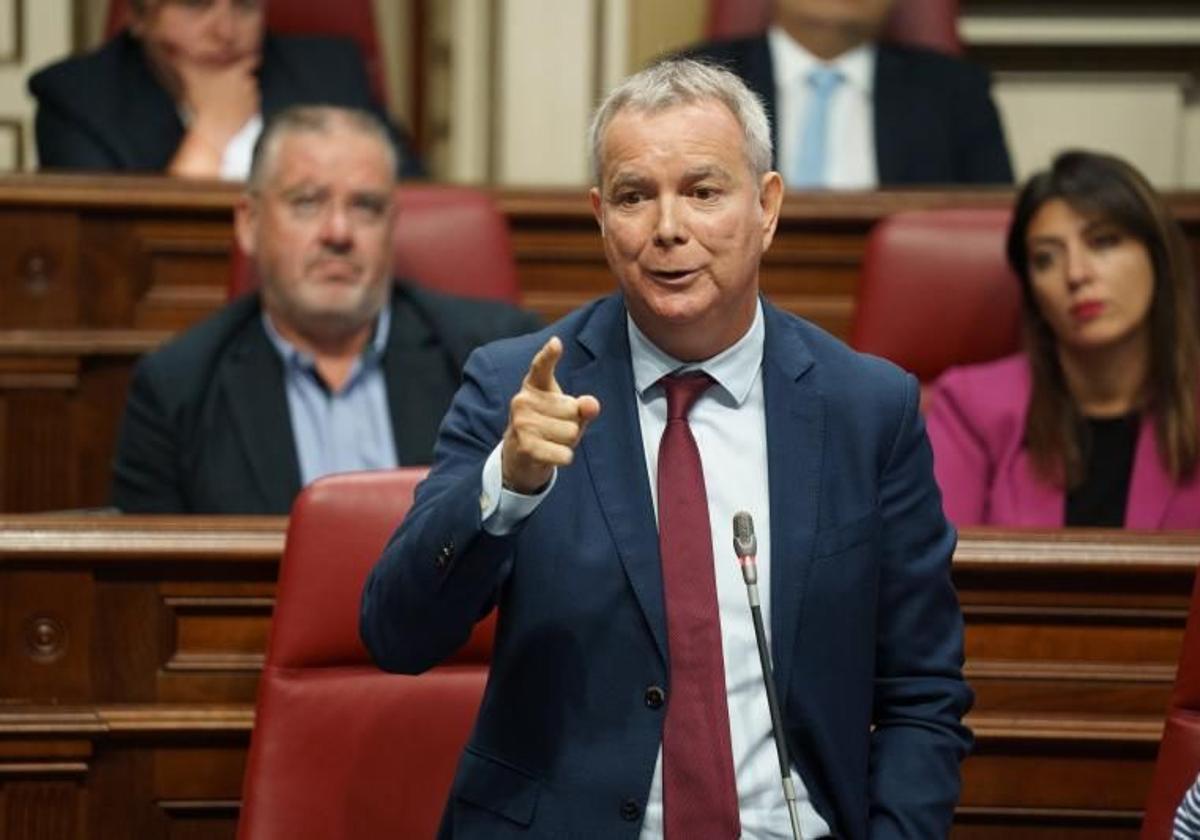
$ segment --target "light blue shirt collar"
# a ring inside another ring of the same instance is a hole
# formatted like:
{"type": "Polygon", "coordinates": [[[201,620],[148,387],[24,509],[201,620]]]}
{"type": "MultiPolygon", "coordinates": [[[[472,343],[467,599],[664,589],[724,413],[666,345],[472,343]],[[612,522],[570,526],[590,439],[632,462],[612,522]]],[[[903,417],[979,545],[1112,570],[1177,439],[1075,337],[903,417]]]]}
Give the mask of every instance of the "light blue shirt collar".
{"type": "MultiPolygon", "coordinates": [[[[361,358],[357,360],[347,381],[347,388],[364,366],[381,360],[385,352],[390,330],[391,307],[389,301],[385,301],[384,305],[377,316],[371,338],[363,350],[361,358]]],[[[262,324],[269,340],[279,353],[286,369],[292,367],[310,371],[315,370],[315,359],[309,354],[301,351],[279,333],[267,311],[264,307],[261,312],[262,324]]]]}
{"type": "Polygon", "coordinates": [[[701,370],[710,375],[738,406],[742,405],[749,395],[762,364],[765,334],[765,326],[761,300],[756,303],[755,317],[749,330],[733,345],[709,359],[694,363],[686,363],[674,358],[657,347],[637,326],[631,317],[627,316],[632,368],[636,390],[644,400],[647,391],[656,385],[663,376],[681,370],[701,370]]]}

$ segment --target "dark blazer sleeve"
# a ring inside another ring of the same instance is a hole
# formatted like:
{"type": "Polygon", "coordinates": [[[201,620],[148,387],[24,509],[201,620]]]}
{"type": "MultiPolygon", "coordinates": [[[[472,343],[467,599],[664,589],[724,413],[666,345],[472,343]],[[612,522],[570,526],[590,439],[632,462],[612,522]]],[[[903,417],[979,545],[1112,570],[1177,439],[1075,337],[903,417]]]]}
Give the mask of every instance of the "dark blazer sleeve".
{"type": "Polygon", "coordinates": [[[945,518],[932,468],[932,454],[919,410],[919,390],[914,377],[906,376],[903,405],[880,480],[879,507],[882,517],[880,573],[878,587],[875,678],[869,762],[869,838],[923,838],[948,836],[960,785],[960,764],[973,743],[970,732],[960,721],[972,704],[972,693],[962,677],[963,620],[950,574],[956,534],[945,518]]]}
{"type": "MultiPolygon", "coordinates": [[[[489,611],[512,567],[515,535],[495,537],[482,529],[480,492],[483,463],[501,439],[507,420],[508,398],[515,392],[523,371],[512,365],[497,366],[492,345],[473,352],[464,369],[463,382],[442,425],[429,478],[418,487],[414,504],[368,577],[361,600],[360,636],[374,659],[384,670],[417,674],[443,661],[466,642],[475,623],[489,611]]],[[[540,344],[538,337],[514,340],[529,359],[540,344]]]]}
{"type": "Polygon", "coordinates": [[[189,509],[178,481],[179,441],[169,418],[167,389],[154,354],[142,359],[135,368],[118,437],[113,473],[112,502],[120,511],[142,513],[179,513],[189,509]]]}
{"type": "Polygon", "coordinates": [[[119,162],[99,139],[66,112],[53,103],[40,101],[37,107],[35,121],[35,135],[39,166],[43,168],[64,168],[105,171],[121,168],[119,162]]]}

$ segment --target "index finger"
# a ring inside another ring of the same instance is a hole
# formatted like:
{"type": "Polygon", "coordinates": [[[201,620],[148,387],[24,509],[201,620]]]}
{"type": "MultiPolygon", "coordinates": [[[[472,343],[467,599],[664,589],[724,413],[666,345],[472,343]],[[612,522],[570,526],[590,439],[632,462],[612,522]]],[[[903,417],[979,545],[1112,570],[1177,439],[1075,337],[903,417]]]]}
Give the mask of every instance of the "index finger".
{"type": "Polygon", "coordinates": [[[540,390],[557,393],[561,392],[554,376],[555,367],[562,354],[562,347],[561,340],[556,336],[551,336],[535,356],[531,362],[526,379],[531,386],[540,390]]]}

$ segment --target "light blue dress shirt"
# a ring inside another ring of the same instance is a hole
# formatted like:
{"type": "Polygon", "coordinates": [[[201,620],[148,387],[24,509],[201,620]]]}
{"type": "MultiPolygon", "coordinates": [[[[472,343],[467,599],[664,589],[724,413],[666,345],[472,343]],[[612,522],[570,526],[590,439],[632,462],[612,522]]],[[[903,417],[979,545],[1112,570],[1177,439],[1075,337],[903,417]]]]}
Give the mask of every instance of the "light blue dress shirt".
{"type": "Polygon", "coordinates": [[[358,470],[392,468],[398,466],[383,367],[383,359],[389,334],[391,313],[389,303],[379,314],[372,337],[352,367],[346,382],[339,391],[331,391],[318,374],[313,357],[299,350],[280,335],[264,310],[262,317],[264,328],[270,341],[280,354],[284,372],[284,381],[302,486],[328,474],[358,470]]]}

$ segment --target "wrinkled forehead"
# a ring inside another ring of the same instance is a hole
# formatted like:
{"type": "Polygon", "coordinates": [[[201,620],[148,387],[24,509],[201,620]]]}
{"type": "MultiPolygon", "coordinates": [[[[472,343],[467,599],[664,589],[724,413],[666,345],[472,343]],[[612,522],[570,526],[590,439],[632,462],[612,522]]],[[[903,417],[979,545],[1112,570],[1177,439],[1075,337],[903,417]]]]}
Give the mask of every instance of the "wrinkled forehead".
{"type": "Polygon", "coordinates": [[[300,179],[335,181],[352,179],[382,190],[391,190],[395,183],[392,151],[386,140],[346,122],[332,121],[325,126],[296,128],[273,136],[265,153],[262,183],[271,188],[279,188],[300,179]]]}
{"type": "Polygon", "coordinates": [[[624,103],[610,115],[599,139],[598,180],[602,184],[614,175],[613,167],[623,162],[614,158],[619,154],[622,159],[652,149],[704,152],[722,159],[726,168],[733,168],[740,164],[752,170],[744,130],[733,111],[718,98],[697,98],[688,100],[646,104],[634,102],[624,103]]]}

